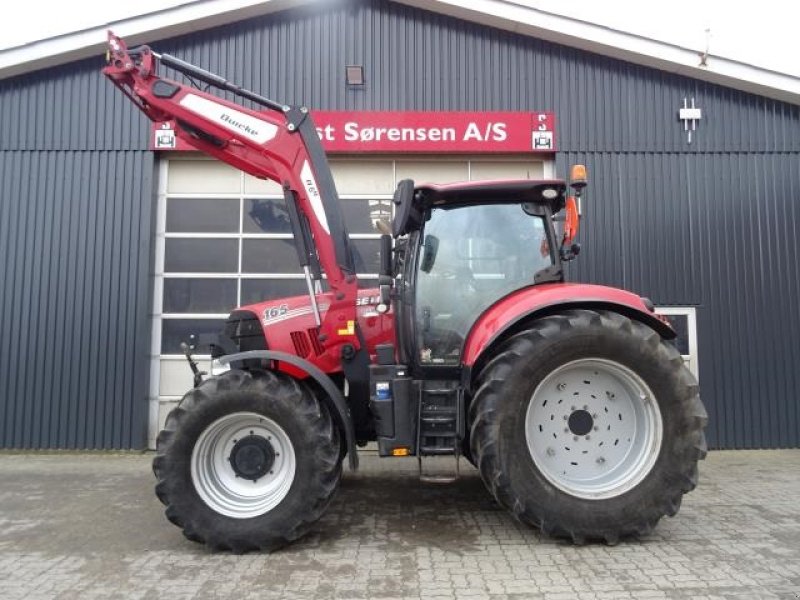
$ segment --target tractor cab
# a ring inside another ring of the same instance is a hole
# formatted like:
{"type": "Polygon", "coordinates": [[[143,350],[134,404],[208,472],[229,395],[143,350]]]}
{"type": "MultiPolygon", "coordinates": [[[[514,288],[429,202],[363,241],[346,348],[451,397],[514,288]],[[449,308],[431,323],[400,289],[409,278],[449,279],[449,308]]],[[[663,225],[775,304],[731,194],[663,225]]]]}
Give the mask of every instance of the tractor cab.
{"type": "Polygon", "coordinates": [[[480,315],[498,300],[519,289],[541,283],[563,281],[561,242],[555,232],[553,215],[561,211],[567,203],[567,185],[561,180],[472,182],[446,185],[423,185],[415,187],[410,180],[399,183],[394,199],[397,210],[391,233],[398,238],[394,274],[399,275],[396,305],[398,339],[403,360],[420,366],[459,366],[465,338],[480,315]]]}

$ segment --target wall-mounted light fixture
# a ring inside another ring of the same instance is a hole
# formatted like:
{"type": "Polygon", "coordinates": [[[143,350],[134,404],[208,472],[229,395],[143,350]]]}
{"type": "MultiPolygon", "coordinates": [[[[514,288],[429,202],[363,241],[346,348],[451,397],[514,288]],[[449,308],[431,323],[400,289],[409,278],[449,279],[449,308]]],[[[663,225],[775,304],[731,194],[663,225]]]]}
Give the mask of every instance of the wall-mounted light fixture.
{"type": "Polygon", "coordinates": [[[346,82],[348,86],[362,86],[365,84],[364,69],[363,65],[348,65],[346,68],[346,82]]]}
{"type": "Polygon", "coordinates": [[[696,130],[698,122],[702,119],[702,112],[700,108],[695,106],[695,98],[691,97],[691,107],[687,102],[686,96],[683,101],[683,108],[679,108],[679,120],[682,120],[684,124],[684,128],[687,133],[687,143],[692,144],[692,133],[696,130]]]}

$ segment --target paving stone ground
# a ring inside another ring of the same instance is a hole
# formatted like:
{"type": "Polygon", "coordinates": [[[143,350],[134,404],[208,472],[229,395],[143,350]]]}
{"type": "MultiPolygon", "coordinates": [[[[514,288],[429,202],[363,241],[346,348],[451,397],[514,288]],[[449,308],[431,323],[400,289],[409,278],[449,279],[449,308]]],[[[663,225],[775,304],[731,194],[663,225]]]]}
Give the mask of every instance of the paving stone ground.
{"type": "Polygon", "coordinates": [[[651,536],[612,547],[602,545],[574,546],[546,538],[518,523],[493,503],[474,469],[465,466],[459,482],[446,486],[419,483],[414,460],[362,456],[362,471],[345,474],[340,492],[310,536],[275,554],[217,555],[186,539],[165,518],[152,490],[151,455],[130,454],[0,454],[0,599],[215,598],[230,599],[355,598],[542,598],[546,600],[625,598],[773,598],[800,599],[800,450],[712,452],[702,466],[700,487],[686,497],[678,517],[663,520],[651,536]]]}

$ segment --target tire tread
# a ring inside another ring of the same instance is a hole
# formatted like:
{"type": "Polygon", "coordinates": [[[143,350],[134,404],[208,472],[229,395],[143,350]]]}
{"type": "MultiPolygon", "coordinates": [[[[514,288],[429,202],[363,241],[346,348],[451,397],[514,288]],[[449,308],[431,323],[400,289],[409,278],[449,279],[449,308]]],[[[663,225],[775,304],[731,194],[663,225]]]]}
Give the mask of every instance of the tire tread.
{"type": "Polygon", "coordinates": [[[502,344],[476,376],[476,392],[469,408],[471,451],[484,482],[499,504],[510,510],[516,519],[541,529],[546,535],[567,539],[578,545],[596,539],[614,546],[624,537],[648,535],[664,515],[673,516],[678,512],[683,495],[696,487],[698,478],[697,461],[704,458],[707,452],[704,430],[708,417],[699,396],[699,389],[694,378],[684,366],[682,358],[673,346],[662,341],[657,332],[643,324],[611,311],[581,309],[539,319],[531,327],[516,334],[502,344]],[[505,398],[504,389],[505,376],[519,366],[519,362],[536,355],[538,340],[551,338],[570,329],[599,327],[628,333],[644,352],[654,353],[671,369],[684,394],[679,398],[681,414],[690,427],[684,434],[687,443],[684,450],[674,458],[679,476],[661,498],[656,498],[640,509],[635,518],[609,526],[577,527],[568,522],[558,522],[541,510],[538,504],[517,494],[508,474],[503,468],[498,441],[500,437],[499,415],[505,398]]]}
{"type": "Polygon", "coordinates": [[[208,379],[200,386],[188,392],[176,408],[169,413],[164,428],[157,437],[157,452],[152,465],[157,481],[155,488],[156,495],[165,507],[165,514],[168,520],[180,528],[187,539],[208,545],[214,551],[229,551],[239,554],[251,551],[271,552],[303,536],[322,515],[337,491],[342,472],[339,432],[327,410],[307,385],[287,375],[270,371],[253,372],[231,370],[218,377],[208,379]],[[184,428],[186,420],[193,414],[220,400],[220,395],[241,391],[270,398],[271,401],[289,405],[308,432],[312,444],[313,462],[320,470],[314,474],[313,497],[306,499],[305,511],[294,515],[273,530],[260,531],[254,526],[246,536],[226,532],[224,527],[208,525],[207,520],[180,508],[186,506],[185,494],[193,492],[177,484],[181,477],[179,472],[182,467],[173,455],[173,446],[184,428]]]}

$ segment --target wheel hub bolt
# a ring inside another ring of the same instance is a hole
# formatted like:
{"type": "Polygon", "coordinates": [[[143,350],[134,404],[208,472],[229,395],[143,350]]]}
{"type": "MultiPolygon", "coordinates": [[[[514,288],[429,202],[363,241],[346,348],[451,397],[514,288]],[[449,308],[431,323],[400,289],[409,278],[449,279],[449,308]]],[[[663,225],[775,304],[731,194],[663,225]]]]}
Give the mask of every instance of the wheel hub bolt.
{"type": "Polygon", "coordinates": [[[562,382],[556,385],[558,391],[564,391],[566,388],[566,384],[562,382]]]}
{"type": "Polygon", "coordinates": [[[573,436],[573,440],[576,441],[578,441],[579,437],[576,435],[577,436],[573,436]]]}
{"type": "Polygon", "coordinates": [[[601,457],[598,457],[596,461],[598,465],[599,464],[603,464],[605,462],[605,458],[601,457]]]}
{"type": "Polygon", "coordinates": [[[552,447],[548,447],[546,452],[548,456],[553,456],[555,455],[555,451],[552,447]]]}
{"type": "Polygon", "coordinates": [[[598,431],[599,429],[596,425],[593,429],[594,431],[598,431]]]}

